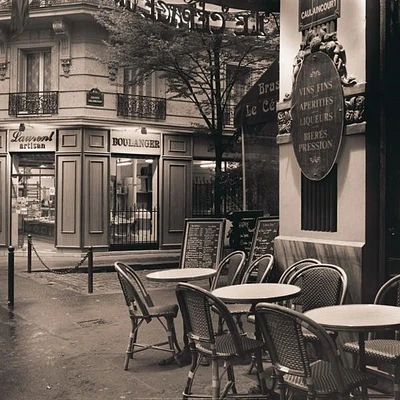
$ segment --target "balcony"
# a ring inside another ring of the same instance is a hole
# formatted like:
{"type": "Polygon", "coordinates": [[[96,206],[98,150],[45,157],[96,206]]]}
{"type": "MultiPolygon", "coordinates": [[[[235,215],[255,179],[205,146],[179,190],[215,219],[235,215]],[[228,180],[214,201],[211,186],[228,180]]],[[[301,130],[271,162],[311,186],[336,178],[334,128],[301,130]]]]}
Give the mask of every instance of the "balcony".
{"type": "MultiPolygon", "coordinates": [[[[77,4],[87,4],[94,5],[98,6],[100,0],[32,0],[29,4],[30,10],[38,8],[56,6],[68,5],[77,4]]],[[[10,1],[5,1],[1,2],[0,6],[0,10],[5,10],[10,9],[11,11],[11,6],[12,0],[8,0],[10,1]]]]}
{"type": "Polygon", "coordinates": [[[143,119],[149,119],[166,120],[166,99],[142,96],[122,94],[118,94],[117,103],[117,116],[129,117],[143,119]]]}
{"type": "Polygon", "coordinates": [[[8,113],[10,116],[33,115],[47,115],[58,114],[58,91],[48,91],[42,92],[9,93],[9,102],[8,113]]]}

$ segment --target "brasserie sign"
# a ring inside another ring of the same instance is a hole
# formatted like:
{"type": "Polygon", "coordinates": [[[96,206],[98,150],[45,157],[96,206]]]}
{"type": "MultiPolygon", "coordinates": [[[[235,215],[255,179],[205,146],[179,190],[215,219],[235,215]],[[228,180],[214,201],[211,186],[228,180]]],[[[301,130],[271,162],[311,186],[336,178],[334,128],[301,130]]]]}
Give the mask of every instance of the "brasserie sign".
{"type": "Polygon", "coordinates": [[[336,160],[341,143],[344,126],[344,97],[340,78],[337,69],[329,56],[322,52],[316,52],[306,57],[296,79],[293,93],[291,114],[292,118],[292,141],[297,161],[304,175],[310,180],[321,180],[330,172],[336,160]]]}
{"type": "Polygon", "coordinates": [[[299,31],[301,31],[337,18],[340,16],[340,0],[300,0],[299,5],[299,31]]]}

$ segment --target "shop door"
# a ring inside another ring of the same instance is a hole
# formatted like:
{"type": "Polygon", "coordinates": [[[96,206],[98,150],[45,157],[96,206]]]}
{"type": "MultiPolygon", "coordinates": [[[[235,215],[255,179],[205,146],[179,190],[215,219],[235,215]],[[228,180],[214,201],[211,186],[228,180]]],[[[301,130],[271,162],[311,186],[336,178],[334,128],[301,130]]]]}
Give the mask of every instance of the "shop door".
{"type": "Polygon", "coordinates": [[[153,157],[145,158],[125,157],[111,157],[111,164],[110,201],[110,250],[138,249],[153,249],[158,248],[159,243],[158,186],[158,159],[153,157]]]}
{"type": "Polygon", "coordinates": [[[12,162],[12,203],[11,234],[12,245],[18,248],[22,248],[26,247],[28,234],[32,235],[32,241],[36,248],[44,249],[47,248],[54,248],[55,242],[55,183],[54,154],[44,154],[39,154],[13,155],[12,162]]]}

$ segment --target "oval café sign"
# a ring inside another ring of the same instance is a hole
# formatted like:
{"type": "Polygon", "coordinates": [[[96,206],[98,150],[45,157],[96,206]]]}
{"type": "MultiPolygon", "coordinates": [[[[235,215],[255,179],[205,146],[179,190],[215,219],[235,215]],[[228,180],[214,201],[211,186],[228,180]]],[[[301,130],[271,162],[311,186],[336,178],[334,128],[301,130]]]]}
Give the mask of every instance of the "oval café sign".
{"type": "Polygon", "coordinates": [[[344,100],[343,91],[339,74],[334,64],[329,56],[321,51],[311,54],[305,59],[296,79],[292,100],[292,140],[297,161],[304,175],[311,180],[321,180],[330,172],[336,160],[340,147],[344,125],[344,100]]]}

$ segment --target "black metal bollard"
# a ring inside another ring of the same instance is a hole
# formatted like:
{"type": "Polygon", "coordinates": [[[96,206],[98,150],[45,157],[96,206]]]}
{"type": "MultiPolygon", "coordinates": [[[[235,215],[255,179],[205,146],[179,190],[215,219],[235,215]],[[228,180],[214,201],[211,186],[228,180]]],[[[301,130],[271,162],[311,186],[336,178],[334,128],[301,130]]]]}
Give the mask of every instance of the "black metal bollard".
{"type": "Polygon", "coordinates": [[[88,254],[88,293],[93,293],[93,247],[90,247],[88,254]]]}
{"type": "Polygon", "coordinates": [[[10,246],[8,249],[8,306],[14,306],[14,247],[10,246]]]}
{"type": "Polygon", "coordinates": [[[31,241],[32,237],[29,233],[28,236],[28,246],[27,251],[28,249],[27,260],[27,272],[30,273],[31,273],[32,269],[32,243],[31,241]]]}

